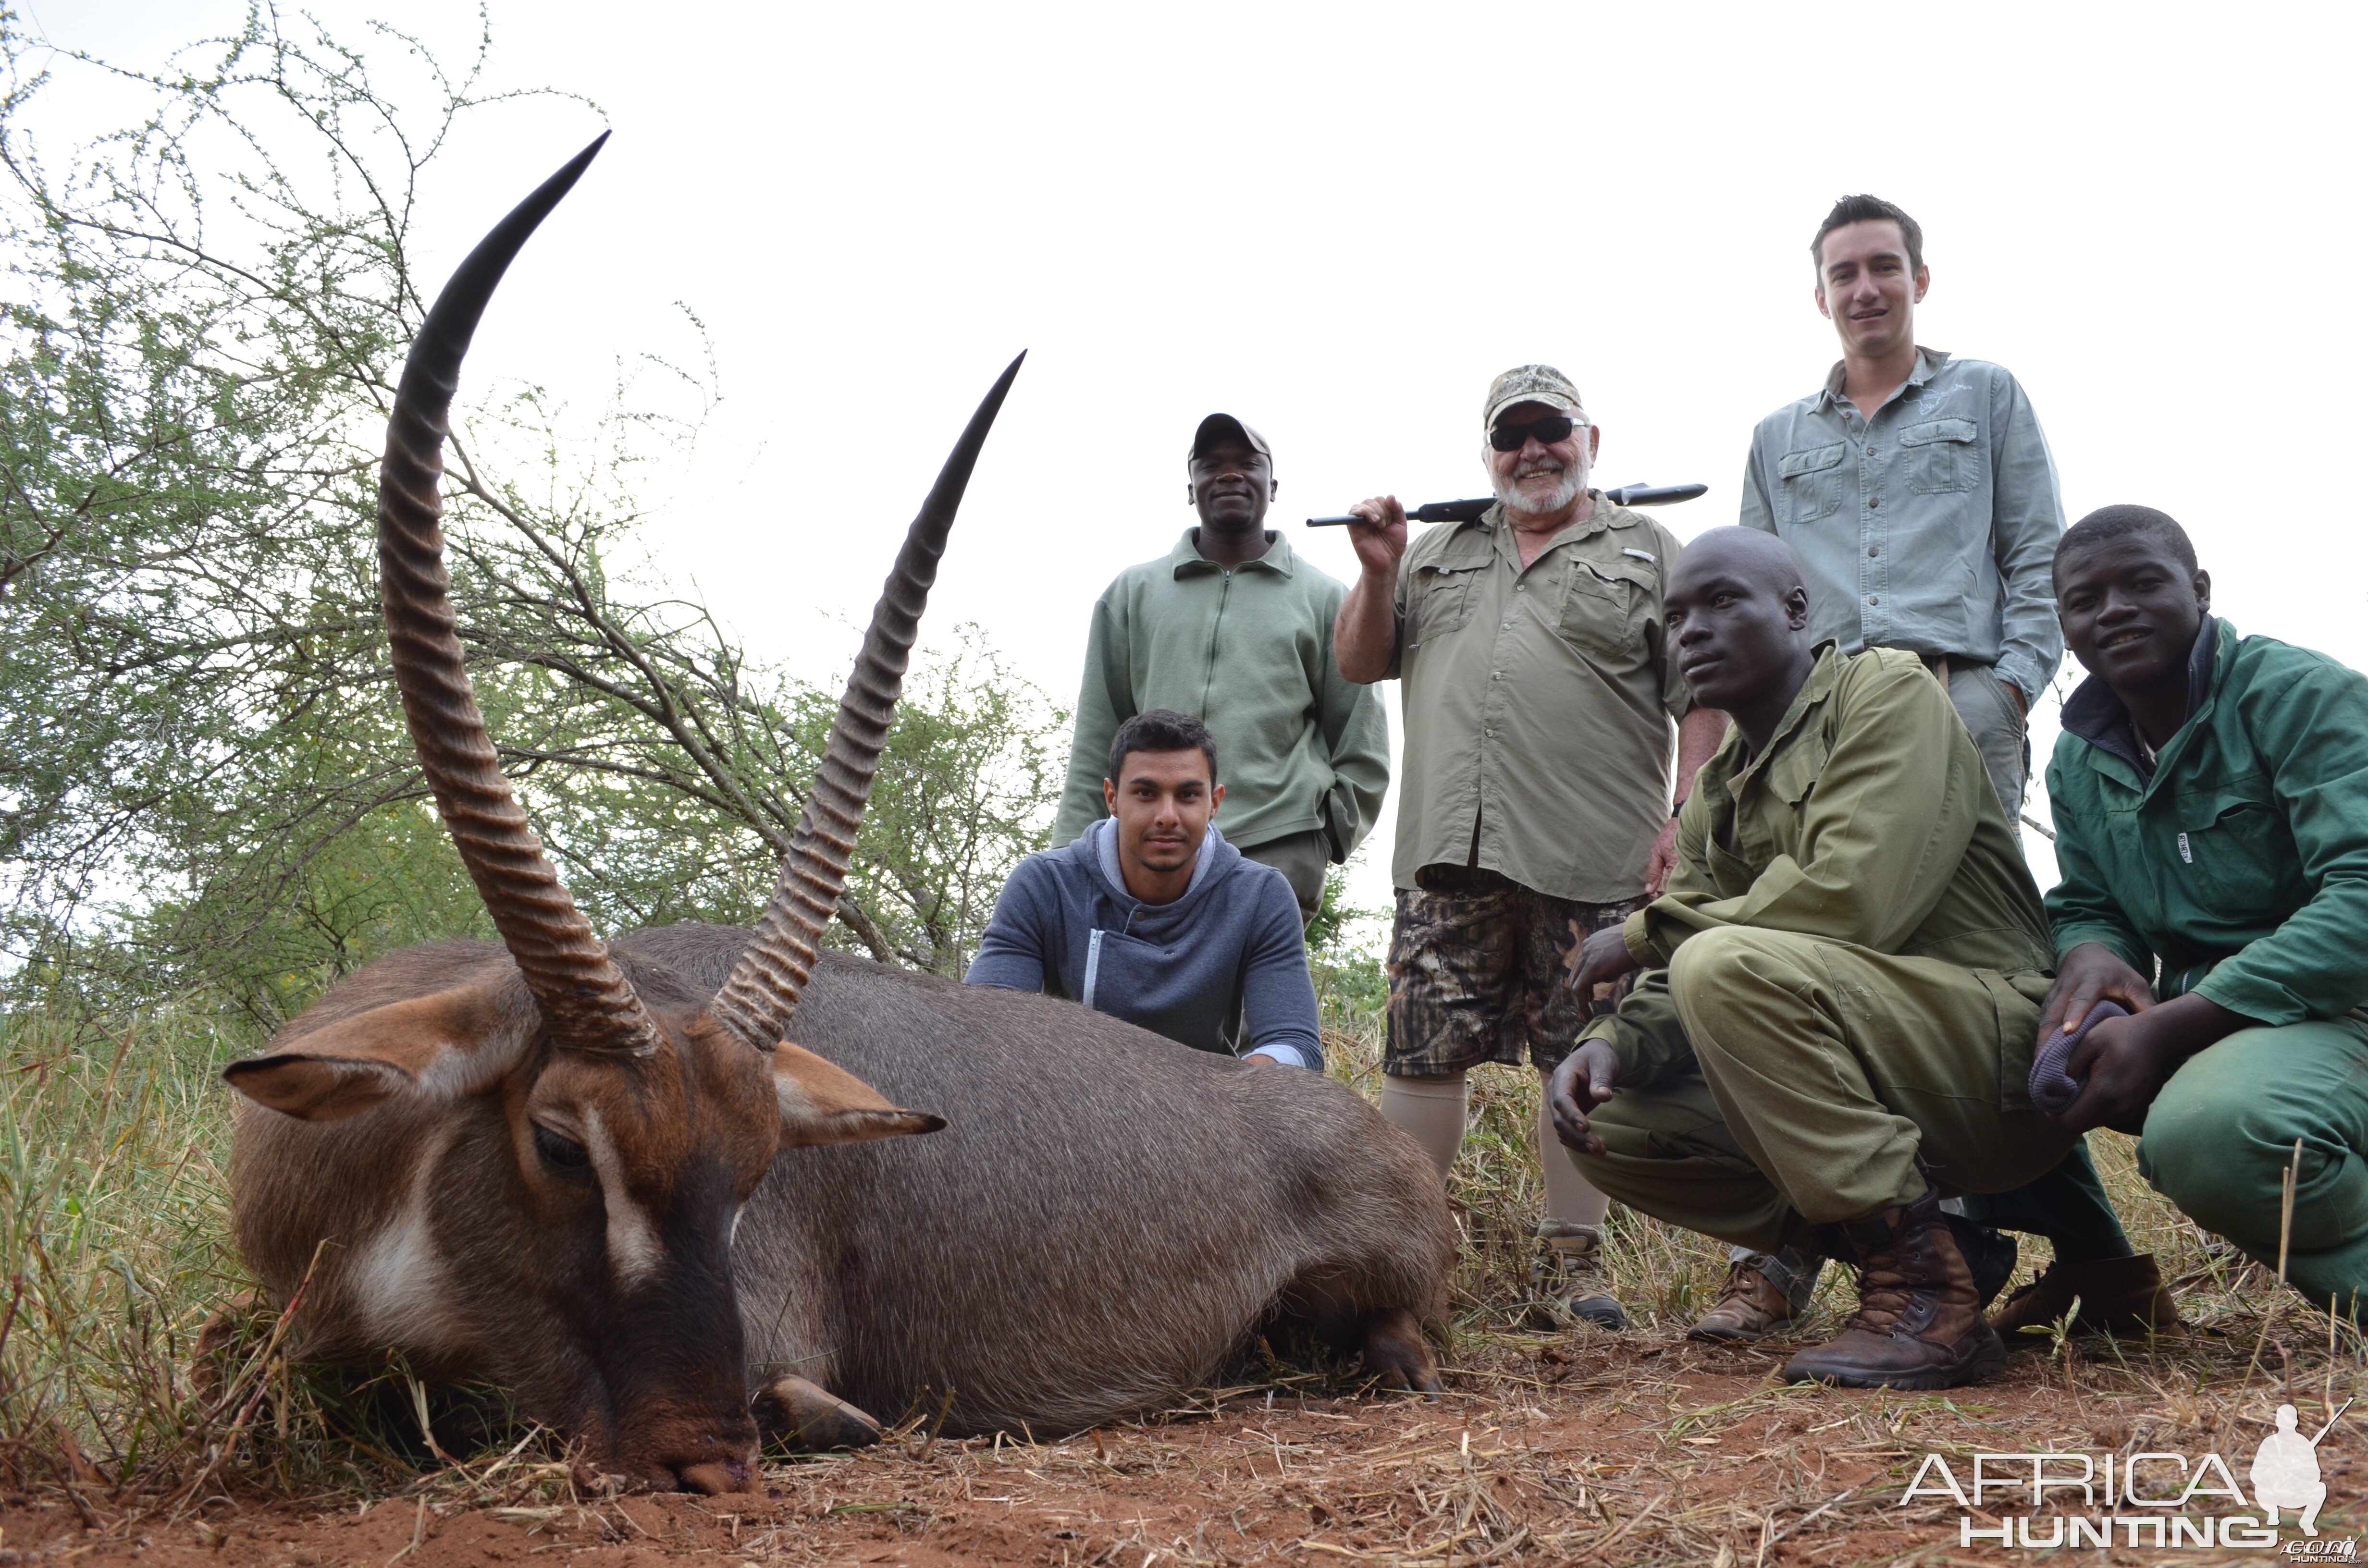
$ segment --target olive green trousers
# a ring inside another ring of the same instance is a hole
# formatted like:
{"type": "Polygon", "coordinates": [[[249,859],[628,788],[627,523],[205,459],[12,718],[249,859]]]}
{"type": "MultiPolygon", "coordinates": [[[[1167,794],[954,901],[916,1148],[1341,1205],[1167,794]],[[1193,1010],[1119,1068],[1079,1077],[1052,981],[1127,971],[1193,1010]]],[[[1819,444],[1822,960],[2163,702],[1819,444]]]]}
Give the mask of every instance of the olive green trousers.
{"type": "Polygon", "coordinates": [[[2046,976],[2007,977],[1931,959],[1900,957],[1792,933],[1731,926],[1693,935],[1679,948],[1668,975],[1674,1018],[1664,1009],[1654,1027],[1680,1029],[1695,1070],[1619,1093],[1589,1117],[1608,1153],[1570,1155],[1588,1180],[1633,1209],[1760,1252],[1807,1240],[1807,1226],[1857,1220],[1913,1200],[1934,1186],[1945,1196],[2013,1189],[2054,1168],[2075,1141],[2029,1104],[2026,1086],[2046,976]]]}

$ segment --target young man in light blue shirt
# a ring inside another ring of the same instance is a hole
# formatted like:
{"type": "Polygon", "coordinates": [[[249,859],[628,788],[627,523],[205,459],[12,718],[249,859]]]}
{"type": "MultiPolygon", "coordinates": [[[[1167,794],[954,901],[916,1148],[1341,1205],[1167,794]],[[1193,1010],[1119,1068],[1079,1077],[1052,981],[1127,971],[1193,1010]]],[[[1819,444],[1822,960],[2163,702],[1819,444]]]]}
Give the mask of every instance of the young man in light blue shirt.
{"type": "MultiPolygon", "coordinates": [[[[1746,465],[1739,521],[1789,542],[1805,565],[1813,637],[1836,639],[1845,653],[1885,646],[1916,653],[1945,687],[1979,750],[2010,824],[2020,816],[2030,769],[2026,716],[2063,660],[2051,573],[2065,523],[2052,457],[2028,396],[2004,368],[1918,346],[1914,313],[1931,284],[1919,224],[1895,203],[1859,194],[1838,201],[1812,240],[1816,308],[1834,324],[1843,354],[1817,392],[1767,416],[1756,428],[1746,465]]],[[[2011,1193],[1965,1199],[1965,1215],[1987,1226],[2048,1235],[2060,1260],[2090,1269],[2089,1306],[2104,1310],[2108,1294],[2144,1307],[2159,1285],[2150,1259],[2135,1256],[2082,1142],[2050,1176],[2011,1193]]],[[[1770,1257],[1737,1249],[1724,1299],[1694,1326],[1698,1337],[1749,1340],[1783,1333],[1815,1285],[1816,1260],[1786,1254],[1770,1257]]],[[[2058,1297],[2025,1287],[2000,1313],[1998,1328],[2009,1335],[2058,1297]]],[[[2090,1327],[2161,1328],[2151,1316],[2101,1310],[2083,1315],[2090,1327]]]]}

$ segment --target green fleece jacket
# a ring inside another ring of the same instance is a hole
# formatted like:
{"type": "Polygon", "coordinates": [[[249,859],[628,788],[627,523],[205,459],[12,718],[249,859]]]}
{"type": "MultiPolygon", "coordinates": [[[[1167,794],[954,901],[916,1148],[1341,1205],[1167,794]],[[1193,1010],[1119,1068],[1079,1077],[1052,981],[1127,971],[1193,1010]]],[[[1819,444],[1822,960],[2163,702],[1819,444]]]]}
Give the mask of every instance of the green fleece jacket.
{"type": "Polygon", "coordinates": [[[2196,991],[2231,1011],[2270,1026],[2335,1017],[2368,1003],[2368,678],[2324,655],[2206,620],[2191,662],[2191,716],[2149,764],[2112,690],[2091,676],[2065,705],[2063,733],[2046,774],[2061,881],[2046,900],[2059,955],[2084,942],[2100,942],[2147,975],[2160,960],[2159,999],[2196,991]]]}
{"type": "Polygon", "coordinates": [[[1386,718],[1373,688],[1344,680],[1332,652],[1333,624],[1346,591],[1338,582],[1294,556],[1285,538],[1269,530],[1267,554],[1229,573],[1199,553],[1197,528],[1187,530],[1169,557],[1127,568],[1106,590],[1094,608],[1076,714],[1072,759],[1053,835],[1054,846],[1067,845],[1107,812],[1101,788],[1111,742],[1122,722],[1150,709],[1166,709],[1199,718],[1211,728],[1226,797],[1216,819],[1226,840],[1243,849],[1311,830],[1326,831],[1334,861],[1345,860],[1374,823],[1388,783],[1386,718]]]}

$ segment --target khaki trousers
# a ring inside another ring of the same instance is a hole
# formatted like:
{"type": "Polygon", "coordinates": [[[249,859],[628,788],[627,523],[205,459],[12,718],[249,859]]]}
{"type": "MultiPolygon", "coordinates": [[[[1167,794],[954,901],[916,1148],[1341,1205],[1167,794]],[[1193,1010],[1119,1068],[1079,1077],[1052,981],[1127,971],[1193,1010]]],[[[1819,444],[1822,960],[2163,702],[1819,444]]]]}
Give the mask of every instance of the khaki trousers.
{"type": "Polygon", "coordinates": [[[1324,830],[1315,829],[1238,848],[1245,858],[1281,871],[1290,884],[1302,913],[1304,926],[1312,921],[1320,908],[1325,881],[1330,862],[1330,841],[1324,830]]]}
{"type": "Polygon", "coordinates": [[[2026,1085],[2045,976],[2009,978],[1934,960],[1899,957],[1793,933],[1731,927],[1700,933],[1680,945],[1668,971],[1670,995],[1697,1071],[1645,1087],[1622,1091],[1589,1118],[1608,1149],[1606,1155],[1570,1154],[1584,1176],[1613,1198],[1669,1222],[1763,1252],[1806,1240],[1806,1226],[1856,1220],[1915,1199],[1932,1185],[1945,1196],[2013,1189],[2054,1168],[2074,1142],[2028,1103],[2026,1085]]]}

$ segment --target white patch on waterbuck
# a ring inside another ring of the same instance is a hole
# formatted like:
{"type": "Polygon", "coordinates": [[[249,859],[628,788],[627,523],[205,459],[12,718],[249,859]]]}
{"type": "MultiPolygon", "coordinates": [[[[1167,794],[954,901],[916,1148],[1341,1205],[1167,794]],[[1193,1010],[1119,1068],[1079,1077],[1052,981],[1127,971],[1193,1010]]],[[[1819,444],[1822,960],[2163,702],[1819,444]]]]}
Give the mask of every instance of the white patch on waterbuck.
{"type": "Polygon", "coordinates": [[[433,1240],[430,1207],[434,1178],[451,1141],[449,1133],[424,1145],[402,1206],[391,1221],[355,1251],[349,1284],[367,1334],[441,1354],[455,1354],[467,1346],[466,1326],[453,1311],[451,1288],[445,1262],[433,1240]]]}
{"type": "Polygon", "coordinates": [[[583,1111],[585,1143],[602,1189],[607,1219],[607,1238],[609,1259],[622,1283],[632,1288],[655,1275],[664,1263],[665,1252],[648,1215],[627,1190],[621,1161],[596,1108],[588,1106],[583,1111]]]}

